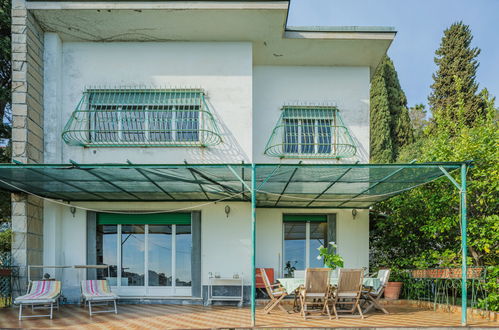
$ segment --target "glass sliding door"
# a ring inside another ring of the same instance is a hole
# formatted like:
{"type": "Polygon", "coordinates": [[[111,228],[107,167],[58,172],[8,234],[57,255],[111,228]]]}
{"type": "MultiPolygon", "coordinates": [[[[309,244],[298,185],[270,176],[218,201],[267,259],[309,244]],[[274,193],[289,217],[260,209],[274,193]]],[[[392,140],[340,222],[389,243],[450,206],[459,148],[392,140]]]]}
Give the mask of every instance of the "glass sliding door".
{"type": "Polygon", "coordinates": [[[191,287],[192,282],[191,269],[192,240],[191,227],[190,225],[176,225],[175,240],[176,238],[175,247],[176,252],[175,255],[175,270],[176,274],[175,285],[178,287],[191,287]]]}
{"type": "Polygon", "coordinates": [[[302,270],[306,268],[306,223],[298,222],[284,223],[284,276],[289,277],[293,277],[293,267],[297,270],[302,270]]]}
{"type": "Polygon", "coordinates": [[[157,286],[161,287],[172,286],[172,241],[173,225],[148,225],[148,285],[156,287],[157,286]]]}
{"type": "Polygon", "coordinates": [[[309,222],[310,229],[309,250],[309,267],[314,268],[319,268],[324,266],[324,262],[323,259],[319,260],[317,258],[318,254],[319,254],[317,249],[321,246],[325,246],[328,244],[327,237],[327,222],[309,222]]]}
{"type": "Polygon", "coordinates": [[[102,265],[104,264],[109,266],[108,269],[97,269],[97,279],[103,280],[104,279],[108,279],[109,285],[116,286],[117,284],[118,272],[117,249],[118,229],[118,225],[98,225],[96,229],[96,257],[97,264],[102,265]]]}
{"type": "MultiPolygon", "coordinates": [[[[319,254],[317,249],[321,246],[326,246],[328,243],[328,225],[327,216],[323,215],[284,215],[283,224],[283,275],[286,277],[291,277],[295,274],[293,270],[304,270],[307,268],[320,268],[324,266],[323,260],[316,259],[319,254]],[[306,220],[311,218],[311,222],[306,220]]],[[[334,227],[336,222],[334,220],[334,227]]]]}
{"type": "Polygon", "coordinates": [[[121,271],[121,286],[145,286],[145,225],[121,225],[121,271]]]}
{"type": "Polygon", "coordinates": [[[96,233],[97,263],[110,265],[110,275],[107,275],[107,270],[99,269],[97,273],[97,279],[108,279],[109,283],[118,294],[125,296],[190,296],[192,283],[191,265],[192,249],[192,237],[191,224],[184,224],[186,222],[179,224],[112,224],[98,223],[96,233]]]}

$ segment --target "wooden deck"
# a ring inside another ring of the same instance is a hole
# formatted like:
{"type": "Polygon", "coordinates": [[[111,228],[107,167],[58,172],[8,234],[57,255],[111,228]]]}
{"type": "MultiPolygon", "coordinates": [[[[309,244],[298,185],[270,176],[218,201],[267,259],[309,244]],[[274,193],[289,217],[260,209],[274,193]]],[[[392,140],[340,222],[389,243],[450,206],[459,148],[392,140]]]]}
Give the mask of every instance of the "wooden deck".
{"type": "MultiPolygon", "coordinates": [[[[0,328],[32,328],[101,329],[169,329],[218,328],[246,328],[250,326],[250,308],[242,308],[222,306],[208,307],[193,305],[124,305],[118,305],[119,315],[110,313],[98,314],[90,317],[84,308],[73,305],[61,306],[61,310],[55,313],[54,319],[42,318],[28,319],[18,322],[17,315],[18,308],[8,308],[0,309],[0,328]]],[[[385,315],[381,313],[370,313],[365,320],[343,318],[331,321],[326,318],[312,319],[305,321],[297,314],[286,314],[280,311],[267,315],[263,314],[260,306],[257,311],[257,327],[283,328],[288,327],[455,327],[460,326],[460,315],[455,313],[437,312],[419,309],[415,307],[396,305],[386,305],[391,315],[385,315]]],[[[470,326],[481,327],[499,327],[499,323],[478,319],[470,320],[470,326]]]]}

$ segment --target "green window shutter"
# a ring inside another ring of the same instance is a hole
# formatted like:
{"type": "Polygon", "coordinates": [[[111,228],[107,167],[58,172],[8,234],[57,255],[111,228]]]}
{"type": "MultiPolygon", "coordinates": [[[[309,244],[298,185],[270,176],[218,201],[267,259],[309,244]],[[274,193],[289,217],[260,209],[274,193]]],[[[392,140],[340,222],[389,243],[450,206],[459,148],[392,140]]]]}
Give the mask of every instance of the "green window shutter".
{"type": "Polygon", "coordinates": [[[327,215],[317,215],[297,214],[285,214],[283,217],[283,221],[286,222],[309,222],[307,221],[314,222],[327,222],[327,215]]]}
{"type": "Polygon", "coordinates": [[[128,214],[106,213],[99,213],[97,216],[97,222],[99,225],[114,224],[161,224],[165,225],[170,224],[191,224],[191,213],[168,213],[146,214],[128,214]]]}

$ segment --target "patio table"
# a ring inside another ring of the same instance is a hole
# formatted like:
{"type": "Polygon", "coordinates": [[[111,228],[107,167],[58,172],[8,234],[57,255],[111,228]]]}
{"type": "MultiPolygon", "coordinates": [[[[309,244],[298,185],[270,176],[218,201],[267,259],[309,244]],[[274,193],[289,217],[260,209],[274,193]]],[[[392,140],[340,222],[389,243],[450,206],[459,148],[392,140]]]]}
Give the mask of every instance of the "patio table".
{"type": "MultiPolygon", "coordinates": [[[[292,294],[296,289],[305,284],[305,278],[280,278],[277,279],[286,290],[288,294],[292,294]]],[[[372,287],[375,291],[381,286],[381,282],[379,278],[369,278],[367,277],[363,279],[363,285],[366,287],[372,287]]],[[[338,277],[330,277],[330,284],[336,286],[338,282],[338,277]]]]}

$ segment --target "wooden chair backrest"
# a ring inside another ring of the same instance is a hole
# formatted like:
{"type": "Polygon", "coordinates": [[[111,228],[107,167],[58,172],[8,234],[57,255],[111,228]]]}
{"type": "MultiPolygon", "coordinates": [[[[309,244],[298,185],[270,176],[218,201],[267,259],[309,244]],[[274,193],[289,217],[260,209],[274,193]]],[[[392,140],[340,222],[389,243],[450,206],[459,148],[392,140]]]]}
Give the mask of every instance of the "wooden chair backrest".
{"type": "Polygon", "coordinates": [[[330,268],[307,268],[305,275],[305,289],[307,293],[326,293],[329,285],[330,275],[330,268]]]}
{"type": "Polygon", "coordinates": [[[363,281],[363,273],[364,273],[363,269],[341,269],[339,272],[339,277],[338,282],[337,293],[347,292],[349,293],[356,292],[360,293],[362,289],[363,281]]]}
{"type": "Polygon", "coordinates": [[[380,286],[375,292],[375,294],[379,294],[386,286],[389,279],[390,273],[390,269],[380,269],[378,272],[378,276],[377,276],[380,280],[380,286]]]}
{"type": "Polygon", "coordinates": [[[381,285],[382,286],[386,286],[387,283],[389,279],[390,273],[390,269],[380,269],[378,272],[378,278],[380,279],[381,285]]]}
{"type": "Polygon", "coordinates": [[[267,275],[265,268],[259,268],[261,276],[262,279],[266,289],[267,293],[270,297],[273,297],[272,288],[271,289],[271,284],[267,275]]]}
{"type": "MultiPolygon", "coordinates": [[[[255,274],[256,280],[256,288],[261,289],[266,288],[266,286],[264,282],[261,270],[262,268],[256,268],[255,274]]],[[[264,269],[269,283],[274,283],[274,269],[272,268],[263,268],[264,269]]]]}

